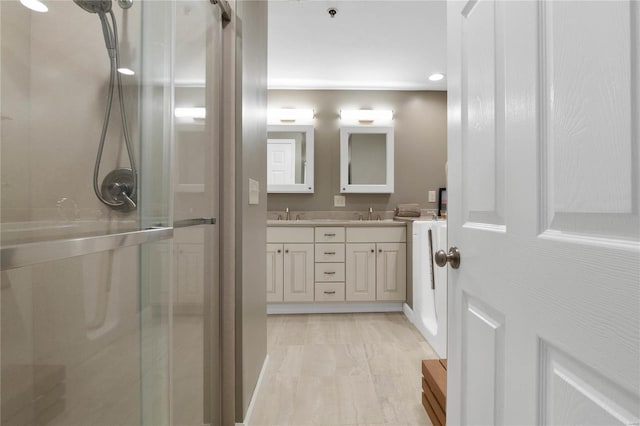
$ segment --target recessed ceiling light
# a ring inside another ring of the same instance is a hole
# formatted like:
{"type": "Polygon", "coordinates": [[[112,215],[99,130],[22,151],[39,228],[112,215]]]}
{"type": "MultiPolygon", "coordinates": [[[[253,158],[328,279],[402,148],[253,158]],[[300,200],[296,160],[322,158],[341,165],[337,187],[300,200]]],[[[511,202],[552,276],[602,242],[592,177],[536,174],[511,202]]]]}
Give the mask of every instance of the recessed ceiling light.
{"type": "Polygon", "coordinates": [[[431,81],[439,81],[445,78],[444,74],[440,73],[433,73],[427,78],[431,81]]]}
{"type": "Polygon", "coordinates": [[[39,0],[20,0],[20,3],[24,6],[34,11],[43,13],[48,11],[48,7],[43,3],[39,0]]]}
{"type": "Polygon", "coordinates": [[[128,68],[123,67],[117,69],[118,72],[124,75],[134,75],[135,73],[134,71],[128,68]]]}

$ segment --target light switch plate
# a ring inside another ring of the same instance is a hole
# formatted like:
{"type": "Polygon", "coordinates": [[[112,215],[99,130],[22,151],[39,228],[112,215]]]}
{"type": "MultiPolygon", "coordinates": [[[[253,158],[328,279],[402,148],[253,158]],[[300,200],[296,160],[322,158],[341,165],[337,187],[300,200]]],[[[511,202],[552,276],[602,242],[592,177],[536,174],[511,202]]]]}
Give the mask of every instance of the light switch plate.
{"type": "Polygon", "coordinates": [[[436,202],[436,191],[428,191],[428,202],[436,202]]]}
{"type": "Polygon", "coordinates": [[[335,195],[334,198],[334,207],[345,207],[346,205],[346,197],[341,195],[335,195]]]}
{"type": "Polygon", "coordinates": [[[251,179],[249,179],[249,205],[258,205],[259,203],[260,186],[258,181],[251,179]]]}

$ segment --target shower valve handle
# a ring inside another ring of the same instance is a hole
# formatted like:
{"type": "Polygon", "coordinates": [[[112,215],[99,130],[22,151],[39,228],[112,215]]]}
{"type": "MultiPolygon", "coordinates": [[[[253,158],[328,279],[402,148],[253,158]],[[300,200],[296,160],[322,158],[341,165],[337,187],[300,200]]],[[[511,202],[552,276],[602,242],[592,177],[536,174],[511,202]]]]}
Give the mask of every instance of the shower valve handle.
{"type": "Polygon", "coordinates": [[[135,209],[137,206],[135,202],[129,197],[130,190],[128,185],[116,182],[109,186],[109,191],[114,199],[121,199],[131,209],[135,209]]]}

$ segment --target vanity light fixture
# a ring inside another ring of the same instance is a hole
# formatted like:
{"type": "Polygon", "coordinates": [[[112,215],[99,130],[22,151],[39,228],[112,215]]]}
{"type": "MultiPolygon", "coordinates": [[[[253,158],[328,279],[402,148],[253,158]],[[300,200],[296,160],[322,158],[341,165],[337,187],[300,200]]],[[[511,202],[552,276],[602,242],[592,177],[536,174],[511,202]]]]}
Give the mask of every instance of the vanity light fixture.
{"type": "Polygon", "coordinates": [[[441,73],[434,73],[430,75],[429,75],[428,79],[431,81],[439,81],[444,79],[445,75],[441,73]]]}
{"type": "Polygon", "coordinates": [[[194,120],[204,120],[206,117],[206,108],[202,107],[177,107],[174,112],[175,118],[190,118],[194,120]]]}
{"type": "Polygon", "coordinates": [[[278,123],[282,123],[311,122],[314,118],[315,114],[313,109],[280,108],[278,109],[268,109],[268,122],[274,124],[278,123]]]}
{"type": "Polygon", "coordinates": [[[48,7],[42,2],[39,0],[20,0],[21,4],[29,9],[34,11],[43,13],[48,11],[48,7]]]}
{"type": "Polygon", "coordinates": [[[382,110],[363,109],[359,110],[340,110],[340,117],[343,121],[350,122],[358,122],[362,124],[370,124],[376,122],[391,122],[393,119],[393,111],[389,110],[382,110]]]}

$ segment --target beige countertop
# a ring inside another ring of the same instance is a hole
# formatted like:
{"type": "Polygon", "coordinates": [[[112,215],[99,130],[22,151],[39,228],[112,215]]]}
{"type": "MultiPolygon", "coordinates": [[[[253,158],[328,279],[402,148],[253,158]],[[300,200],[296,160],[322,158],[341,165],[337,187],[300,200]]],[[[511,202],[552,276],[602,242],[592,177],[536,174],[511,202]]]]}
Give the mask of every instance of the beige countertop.
{"type": "MultiPolygon", "coordinates": [[[[424,221],[432,221],[433,217],[430,215],[426,216],[414,217],[395,217],[394,220],[399,221],[405,222],[424,221]]],[[[445,221],[447,220],[439,217],[438,216],[437,221],[445,221]]]]}
{"type": "Polygon", "coordinates": [[[392,219],[374,220],[351,220],[329,219],[312,219],[306,220],[300,219],[302,220],[267,220],[267,226],[295,226],[300,227],[307,226],[344,226],[367,227],[397,227],[406,226],[406,222],[402,221],[397,221],[392,219]]]}

